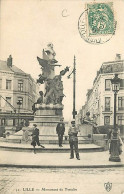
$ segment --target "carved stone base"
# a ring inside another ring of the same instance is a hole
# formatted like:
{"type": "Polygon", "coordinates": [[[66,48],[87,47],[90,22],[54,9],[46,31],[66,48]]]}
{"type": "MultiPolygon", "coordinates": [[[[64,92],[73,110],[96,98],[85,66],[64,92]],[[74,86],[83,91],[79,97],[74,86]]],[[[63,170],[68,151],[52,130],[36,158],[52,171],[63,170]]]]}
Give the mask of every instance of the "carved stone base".
{"type": "Polygon", "coordinates": [[[35,115],[38,115],[36,116],[41,115],[53,115],[62,116],[62,111],[64,106],[61,104],[54,104],[56,105],[51,104],[45,105],[47,104],[36,104],[35,106],[36,110],[35,115]]]}
{"type": "Polygon", "coordinates": [[[119,149],[118,145],[119,147],[118,143],[118,139],[113,139],[111,140],[110,149],[110,155],[111,153],[109,160],[109,161],[120,162],[121,160],[119,156],[119,149]]]}
{"type": "Polygon", "coordinates": [[[37,123],[37,127],[39,130],[40,140],[55,140],[53,139],[57,140],[58,139],[58,135],[56,133],[56,129],[57,125],[60,121],[60,119],[62,116],[62,110],[63,106],[61,105],[47,105],[41,104],[43,105],[37,105],[37,109],[35,114],[34,119],[33,121],[30,121],[30,127],[33,127],[34,122],[36,125],[37,123]],[[56,114],[57,111],[61,111],[59,113],[61,114],[56,114]]]}

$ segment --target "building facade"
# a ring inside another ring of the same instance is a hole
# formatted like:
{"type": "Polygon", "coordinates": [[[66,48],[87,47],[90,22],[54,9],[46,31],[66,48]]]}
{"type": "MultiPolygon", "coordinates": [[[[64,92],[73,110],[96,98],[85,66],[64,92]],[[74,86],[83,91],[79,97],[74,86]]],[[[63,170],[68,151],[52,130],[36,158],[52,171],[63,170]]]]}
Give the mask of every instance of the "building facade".
{"type": "Polygon", "coordinates": [[[17,67],[12,64],[12,59],[10,55],[10,61],[1,61],[0,59],[0,125],[3,126],[15,126],[25,119],[29,120],[33,119],[32,108],[33,103],[37,101],[38,96],[39,88],[35,81],[30,75],[31,74],[27,74],[17,67]]]}
{"type": "Polygon", "coordinates": [[[117,124],[123,127],[124,125],[124,60],[121,60],[121,59],[120,55],[117,55],[115,61],[105,62],[102,65],[100,69],[97,73],[97,75],[95,79],[94,80],[92,89],[88,90],[87,95],[87,100],[84,106],[82,106],[82,113],[81,117],[85,117],[87,112],[90,112],[90,118],[95,121],[98,125],[98,126],[113,125],[114,121],[114,93],[112,90],[111,81],[114,77],[115,73],[117,73],[119,78],[121,79],[120,88],[119,92],[117,94],[117,99],[116,106],[117,108],[116,117],[117,124]]]}

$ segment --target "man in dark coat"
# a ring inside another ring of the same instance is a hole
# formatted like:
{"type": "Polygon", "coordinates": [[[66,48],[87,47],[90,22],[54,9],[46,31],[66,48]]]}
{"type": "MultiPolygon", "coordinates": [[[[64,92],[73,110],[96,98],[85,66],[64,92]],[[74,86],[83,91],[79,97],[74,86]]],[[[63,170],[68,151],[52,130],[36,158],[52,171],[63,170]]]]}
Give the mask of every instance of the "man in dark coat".
{"type": "Polygon", "coordinates": [[[34,153],[36,154],[35,148],[36,144],[39,146],[43,147],[41,148],[46,148],[44,146],[40,144],[39,139],[39,129],[38,129],[36,124],[33,124],[34,128],[31,135],[32,136],[32,140],[31,144],[34,148],[34,153]]]}
{"type": "Polygon", "coordinates": [[[59,123],[58,123],[56,128],[56,132],[58,135],[59,147],[64,147],[62,146],[64,131],[65,133],[65,125],[63,121],[63,118],[61,118],[59,123]]]}
{"type": "Polygon", "coordinates": [[[68,133],[69,137],[70,151],[71,149],[70,159],[73,159],[74,157],[74,148],[75,150],[76,157],[79,161],[80,160],[78,148],[78,139],[77,135],[79,131],[75,125],[75,120],[72,120],[71,123],[71,128],[70,126],[68,133]]]}

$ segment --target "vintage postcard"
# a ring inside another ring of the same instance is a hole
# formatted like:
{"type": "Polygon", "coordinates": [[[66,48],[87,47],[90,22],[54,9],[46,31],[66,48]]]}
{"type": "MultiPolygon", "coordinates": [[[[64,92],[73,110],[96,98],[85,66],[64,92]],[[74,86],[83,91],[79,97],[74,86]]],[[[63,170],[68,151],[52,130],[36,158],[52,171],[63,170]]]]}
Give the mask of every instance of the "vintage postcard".
{"type": "Polygon", "coordinates": [[[124,103],[124,0],[20,0],[0,0],[0,194],[97,194],[124,194],[124,103]]]}

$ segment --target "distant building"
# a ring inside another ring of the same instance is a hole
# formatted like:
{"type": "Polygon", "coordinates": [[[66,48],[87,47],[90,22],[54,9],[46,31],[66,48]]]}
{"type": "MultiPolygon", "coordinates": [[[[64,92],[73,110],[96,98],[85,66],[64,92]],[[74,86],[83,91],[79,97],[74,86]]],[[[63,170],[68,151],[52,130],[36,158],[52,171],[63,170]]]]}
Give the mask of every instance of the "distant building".
{"type": "Polygon", "coordinates": [[[117,53],[115,61],[105,62],[102,65],[100,69],[97,73],[97,75],[95,79],[94,80],[92,89],[88,90],[87,95],[87,100],[85,104],[82,108],[82,117],[85,117],[87,112],[90,112],[90,118],[95,121],[98,125],[98,126],[113,125],[114,119],[113,115],[114,111],[114,93],[112,90],[111,86],[111,82],[110,80],[114,78],[115,73],[117,73],[119,78],[121,78],[120,89],[117,95],[117,115],[116,113],[117,119],[117,124],[123,127],[124,127],[124,60],[121,60],[121,56],[117,53]]]}
{"type": "Polygon", "coordinates": [[[0,125],[3,126],[3,125],[8,126],[14,126],[18,125],[21,121],[28,119],[29,120],[33,119],[32,108],[33,103],[37,101],[39,89],[38,86],[34,80],[31,76],[12,64],[12,59],[11,54],[7,60],[8,61],[1,61],[0,59],[0,125]],[[20,106],[19,106],[17,102],[20,102],[20,106]]]}

